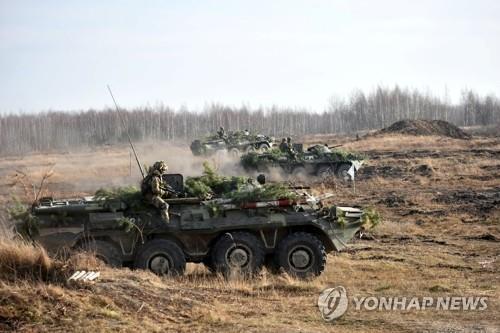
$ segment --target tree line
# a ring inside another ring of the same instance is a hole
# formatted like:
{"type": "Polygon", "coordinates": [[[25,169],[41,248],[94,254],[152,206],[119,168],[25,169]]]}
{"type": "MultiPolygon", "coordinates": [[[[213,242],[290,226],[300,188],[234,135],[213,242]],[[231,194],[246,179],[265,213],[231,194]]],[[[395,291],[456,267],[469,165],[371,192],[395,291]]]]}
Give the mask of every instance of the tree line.
{"type": "Polygon", "coordinates": [[[416,90],[402,89],[397,86],[393,88],[380,87],[367,94],[361,91],[354,92],[348,100],[332,99],[326,109],[320,113],[298,108],[273,107],[252,109],[245,106],[231,107],[219,104],[212,104],[201,111],[184,108],[177,110],[164,106],[132,108],[121,112],[126,128],[122,125],[118,114],[114,109],[90,110],[77,112],[51,111],[34,114],[9,114],[0,116],[0,155],[20,154],[35,151],[65,150],[76,147],[88,147],[126,142],[128,132],[133,140],[138,142],[148,140],[170,140],[187,141],[204,136],[215,131],[219,126],[223,126],[228,130],[241,130],[246,129],[278,137],[287,136],[299,136],[308,134],[343,133],[353,134],[359,131],[383,128],[400,119],[439,119],[448,121],[458,126],[487,125],[500,122],[500,100],[494,95],[480,96],[472,90],[464,90],[459,104],[452,104],[445,98],[436,97],[416,90]]]}

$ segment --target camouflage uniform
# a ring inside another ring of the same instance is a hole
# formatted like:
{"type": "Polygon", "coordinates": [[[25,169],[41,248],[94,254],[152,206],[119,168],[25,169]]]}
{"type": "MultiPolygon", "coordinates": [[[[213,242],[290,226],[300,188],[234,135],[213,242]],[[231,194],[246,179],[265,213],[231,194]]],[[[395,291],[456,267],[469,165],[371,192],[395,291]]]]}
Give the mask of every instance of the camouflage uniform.
{"type": "Polygon", "coordinates": [[[217,133],[219,137],[219,138],[223,139],[225,136],[225,131],[223,127],[221,126],[217,132],[217,133]]]}
{"type": "Polygon", "coordinates": [[[279,146],[280,151],[284,153],[288,153],[289,147],[287,142],[285,138],[283,138],[282,141],[279,146]]]}
{"type": "Polygon", "coordinates": [[[297,157],[297,153],[293,147],[293,146],[291,142],[291,138],[289,137],[287,137],[286,141],[287,147],[287,151],[289,155],[292,159],[296,159],[297,157]]]}
{"type": "Polygon", "coordinates": [[[154,206],[159,209],[160,209],[160,213],[163,220],[168,223],[169,221],[169,212],[168,214],[169,205],[163,199],[166,193],[165,188],[166,187],[162,177],[162,175],[166,173],[169,167],[162,161],[155,163],[153,167],[149,170],[148,174],[144,179],[141,185],[141,189],[144,196],[147,201],[154,206]]]}

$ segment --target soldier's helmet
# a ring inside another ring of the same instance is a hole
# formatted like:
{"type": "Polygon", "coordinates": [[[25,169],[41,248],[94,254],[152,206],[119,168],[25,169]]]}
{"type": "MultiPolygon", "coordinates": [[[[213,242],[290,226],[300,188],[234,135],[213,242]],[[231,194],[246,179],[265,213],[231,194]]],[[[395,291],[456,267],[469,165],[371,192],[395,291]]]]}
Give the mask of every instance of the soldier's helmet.
{"type": "Polygon", "coordinates": [[[257,182],[262,185],[264,185],[266,182],[266,178],[264,174],[259,174],[257,178],[257,182]]]}
{"type": "Polygon", "coordinates": [[[291,137],[287,137],[286,141],[287,139],[287,142],[291,142],[291,137]]]}
{"type": "Polygon", "coordinates": [[[153,170],[157,171],[161,173],[168,171],[168,167],[166,163],[163,161],[157,161],[153,166],[153,170]]]}

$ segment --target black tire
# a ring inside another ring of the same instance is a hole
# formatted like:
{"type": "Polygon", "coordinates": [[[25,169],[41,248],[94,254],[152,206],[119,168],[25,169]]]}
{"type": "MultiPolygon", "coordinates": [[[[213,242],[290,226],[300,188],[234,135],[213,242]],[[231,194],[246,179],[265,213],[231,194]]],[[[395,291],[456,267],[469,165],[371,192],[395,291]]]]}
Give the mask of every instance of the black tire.
{"type": "Polygon", "coordinates": [[[79,249],[94,254],[96,258],[102,261],[107,265],[113,267],[122,267],[123,261],[122,255],[117,247],[113,244],[107,241],[101,240],[91,240],[83,243],[79,246],[79,249]]]}
{"type": "Polygon", "coordinates": [[[339,179],[345,182],[347,182],[351,181],[351,176],[347,173],[350,168],[351,168],[351,164],[343,163],[344,164],[339,165],[336,171],[336,174],[339,179]]]}
{"type": "Polygon", "coordinates": [[[279,244],[276,253],[276,265],[292,276],[304,279],[320,275],[325,269],[327,255],[324,244],[313,234],[302,232],[296,232],[285,237],[279,244]]]}
{"type": "Polygon", "coordinates": [[[231,148],[229,151],[229,155],[234,158],[239,158],[240,156],[240,151],[236,148],[231,148]]]}
{"type": "Polygon", "coordinates": [[[252,275],[260,271],[264,263],[265,257],[264,245],[257,237],[250,233],[244,232],[233,232],[224,234],[216,243],[212,252],[212,260],[215,270],[227,277],[235,273],[239,273],[243,275],[252,275]]]}
{"type": "Polygon", "coordinates": [[[158,275],[168,275],[172,276],[181,275],[184,273],[186,266],[186,260],[182,249],[175,243],[173,241],[161,239],[155,239],[148,242],[142,247],[141,247],[136,255],[134,262],[134,267],[136,268],[149,270],[158,275]]]}
{"type": "Polygon", "coordinates": [[[266,152],[270,149],[270,145],[266,143],[261,143],[259,146],[259,150],[262,152],[266,152]]]}
{"type": "Polygon", "coordinates": [[[256,152],[256,148],[252,145],[248,145],[250,146],[246,147],[245,152],[247,153],[256,152]]]}

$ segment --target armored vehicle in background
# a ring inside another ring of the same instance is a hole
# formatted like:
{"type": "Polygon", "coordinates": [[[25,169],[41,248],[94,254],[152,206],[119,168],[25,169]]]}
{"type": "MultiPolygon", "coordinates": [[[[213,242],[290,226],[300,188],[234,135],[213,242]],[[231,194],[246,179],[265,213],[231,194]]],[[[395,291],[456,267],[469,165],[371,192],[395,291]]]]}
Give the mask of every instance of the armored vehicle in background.
{"type": "Polygon", "coordinates": [[[202,155],[209,156],[219,152],[227,152],[236,157],[243,153],[254,151],[265,151],[275,146],[275,139],[272,137],[260,134],[254,134],[247,131],[237,131],[233,132],[229,132],[223,136],[217,135],[210,136],[202,140],[195,140],[191,143],[190,148],[194,156],[198,156],[202,155]]]}
{"type": "MultiPolygon", "coordinates": [[[[155,207],[137,205],[120,199],[106,200],[93,197],[71,200],[42,199],[32,207],[32,214],[36,220],[36,227],[29,230],[30,237],[52,253],[66,249],[89,249],[107,264],[117,267],[124,266],[150,270],[159,275],[169,274],[173,275],[184,274],[186,262],[203,263],[212,271],[220,272],[226,275],[235,272],[250,274],[258,272],[263,265],[284,270],[290,274],[302,278],[317,276],[324,270],[327,252],[344,250],[346,244],[362,227],[363,211],[353,207],[325,207],[319,199],[304,193],[294,199],[282,199],[262,201],[240,202],[224,199],[203,200],[183,197],[166,200],[170,206],[170,223],[164,223],[155,207]]],[[[183,177],[176,174],[164,176],[177,193],[181,194],[185,191],[183,177]]]]}
{"type": "Polygon", "coordinates": [[[364,157],[358,154],[345,151],[324,145],[315,145],[308,148],[304,152],[302,144],[293,144],[293,149],[287,152],[283,152],[278,149],[269,150],[263,153],[255,152],[251,152],[246,154],[241,157],[241,165],[248,171],[256,171],[265,172],[272,168],[278,168],[282,170],[287,174],[291,176],[306,175],[311,175],[326,179],[332,177],[336,177],[344,181],[350,181],[354,173],[361,165],[364,157]]]}

